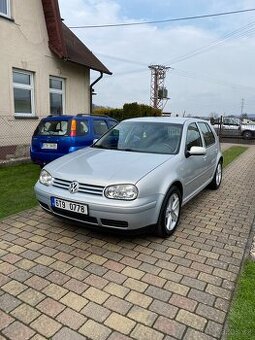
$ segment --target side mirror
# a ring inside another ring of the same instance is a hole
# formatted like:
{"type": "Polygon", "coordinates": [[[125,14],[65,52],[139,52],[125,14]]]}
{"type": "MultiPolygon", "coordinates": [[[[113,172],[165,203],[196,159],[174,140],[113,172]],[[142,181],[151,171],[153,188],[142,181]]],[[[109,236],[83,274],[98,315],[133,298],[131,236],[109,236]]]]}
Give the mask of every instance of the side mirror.
{"type": "Polygon", "coordinates": [[[187,150],[187,154],[188,158],[190,156],[196,156],[194,155],[201,156],[206,154],[206,148],[198,146],[192,146],[190,150],[188,152],[187,150]]]}

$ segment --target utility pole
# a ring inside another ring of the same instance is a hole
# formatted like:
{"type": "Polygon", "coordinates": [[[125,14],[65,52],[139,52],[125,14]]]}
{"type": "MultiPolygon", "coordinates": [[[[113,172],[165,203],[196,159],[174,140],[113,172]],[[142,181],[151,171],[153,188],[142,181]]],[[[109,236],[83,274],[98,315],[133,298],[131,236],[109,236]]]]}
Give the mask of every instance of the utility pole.
{"type": "Polygon", "coordinates": [[[164,84],[166,76],[166,73],[171,67],[166,66],[162,65],[150,65],[149,68],[151,71],[151,76],[150,97],[150,105],[154,108],[161,109],[162,111],[164,101],[169,99],[167,96],[167,90],[164,84]]]}
{"type": "Polygon", "coordinates": [[[242,98],[241,103],[241,117],[243,115],[244,111],[245,100],[246,99],[242,98]]]}

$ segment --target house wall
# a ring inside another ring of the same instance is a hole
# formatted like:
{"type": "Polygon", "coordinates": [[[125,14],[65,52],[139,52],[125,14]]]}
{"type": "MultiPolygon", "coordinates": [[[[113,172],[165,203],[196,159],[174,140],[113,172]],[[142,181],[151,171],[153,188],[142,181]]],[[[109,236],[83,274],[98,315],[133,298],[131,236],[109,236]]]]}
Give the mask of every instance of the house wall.
{"type": "Polygon", "coordinates": [[[44,16],[42,4],[40,0],[28,0],[24,1],[16,0],[11,0],[11,12],[12,20],[0,16],[0,44],[1,48],[0,77],[0,148],[20,144],[29,144],[33,131],[38,123],[38,119],[49,114],[50,110],[49,95],[49,76],[55,76],[64,78],[66,87],[65,106],[65,114],[75,114],[81,112],[89,112],[89,69],[79,65],[70,62],[66,62],[55,57],[48,47],[48,36],[44,16]],[[31,118],[27,118],[15,117],[12,77],[13,68],[30,71],[34,73],[35,101],[35,117],[31,118]]]}

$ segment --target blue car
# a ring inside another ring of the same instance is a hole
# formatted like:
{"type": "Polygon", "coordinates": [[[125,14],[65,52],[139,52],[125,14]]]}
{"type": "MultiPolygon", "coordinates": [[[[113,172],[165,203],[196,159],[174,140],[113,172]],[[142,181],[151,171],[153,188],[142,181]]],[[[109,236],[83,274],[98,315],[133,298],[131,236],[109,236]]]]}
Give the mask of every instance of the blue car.
{"type": "Polygon", "coordinates": [[[107,116],[95,116],[83,114],[79,114],[75,116],[71,115],[53,116],[49,116],[41,120],[33,135],[30,150],[31,160],[42,167],[48,163],[64,155],[88,146],[92,144],[94,140],[99,138],[111,128],[119,122],[107,116]]]}

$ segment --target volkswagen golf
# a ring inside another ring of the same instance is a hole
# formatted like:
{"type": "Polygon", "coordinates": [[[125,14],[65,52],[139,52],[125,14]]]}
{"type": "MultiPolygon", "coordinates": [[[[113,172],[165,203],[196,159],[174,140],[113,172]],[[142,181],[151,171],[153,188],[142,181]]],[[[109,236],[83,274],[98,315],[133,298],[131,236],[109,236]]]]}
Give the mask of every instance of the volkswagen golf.
{"type": "Polygon", "coordinates": [[[171,235],[177,227],[182,207],[206,187],[218,190],[222,179],[222,165],[223,159],[217,135],[209,122],[203,120],[188,118],[148,117],[124,120],[110,130],[101,138],[91,146],[62,157],[46,165],[41,172],[40,177],[35,187],[36,196],[42,208],[51,214],[87,224],[107,228],[113,228],[122,230],[137,229],[150,225],[155,226],[158,234],[163,237],[171,235]]]}

